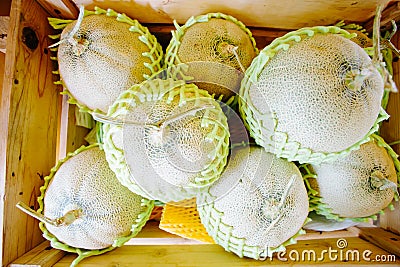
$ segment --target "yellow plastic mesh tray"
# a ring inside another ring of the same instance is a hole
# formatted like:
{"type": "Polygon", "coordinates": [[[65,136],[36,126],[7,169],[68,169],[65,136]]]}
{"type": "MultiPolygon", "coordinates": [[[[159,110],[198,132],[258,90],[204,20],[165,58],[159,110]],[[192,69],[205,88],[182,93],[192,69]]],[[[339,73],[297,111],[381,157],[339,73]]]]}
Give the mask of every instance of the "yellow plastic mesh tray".
{"type": "Polygon", "coordinates": [[[196,201],[194,197],[193,199],[185,200],[179,202],[166,204],[164,207],[160,223],[159,228],[170,233],[186,238],[195,240],[207,243],[215,243],[211,237],[209,236],[201,222],[199,216],[196,206],[196,201]]]}

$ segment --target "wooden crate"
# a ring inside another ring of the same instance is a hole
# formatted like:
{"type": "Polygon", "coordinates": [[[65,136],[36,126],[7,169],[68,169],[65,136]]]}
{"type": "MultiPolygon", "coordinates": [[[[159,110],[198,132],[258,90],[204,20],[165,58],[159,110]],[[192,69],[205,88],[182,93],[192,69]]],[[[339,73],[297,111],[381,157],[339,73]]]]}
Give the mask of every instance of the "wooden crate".
{"type": "MultiPolygon", "coordinates": [[[[69,0],[14,0],[11,7],[9,31],[5,57],[0,52],[0,74],[4,73],[4,79],[0,79],[1,96],[0,117],[0,175],[2,228],[2,266],[68,266],[75,256],[49,247],[49,243],[43,239],[36,220],[19,211],[15,206],[18,201],[23,201],[37,209],[36,201],[43,178],[60,158],[84,143],[83,136],[87,133],[86,129],[75,126],[74,108],[59,94],[63,89],[53,84],[57,78],[52,73],[54,66],[47,48],[51,41],[46,37],[53,32],[47,22],[47,17],[76,18],[78,12],[75,4],[69,0]]],[[[377,0],[342,0],[338,1],[324,0],[318,1],[298,0],[213,1],[165,0],[147,1],[107,0],[89,1],[77,0],[77,4],[84,2],[90,9],[95,5],[105,8],[111,7],[119,12],[123,12],[147,24],[152,32],[165,44],[169,41],[173,18],[182,24],[189,16],[203,13],[220,11],[235,16],[250,27],[256,38],[259,48],[263,47],[273,39],[284,34],[289,30],[307,26],[332,24],[342,19],[358,23],[370,30],[377,0]]],[[[159,230],[156,222],[150,222],[140,234],[126,245],[104,255],[88,258],[81,262],[81,266],[263,266],[268,264],[293,265],[297,261],[256,261],[249,259],[241,259],[217,246],[190,241],[159,230]]],[[[369,250],[375,255],[400,254],[400,208],[397,204],[397,210],[386,212],[377,223],[381,227],[353,227],[345,230],[328,233],[309,232],[298,240],[298,244],[288,247],[288,254],[292,250],[314,250],[318,253],[325,249],[335,248],[338,238],[345,238],[348,243],[348,249],[369,250]]],[[[388,108],[391,119],[383,124],[382,134],[389,143],[400,139],[400,94],[392,94],[388,108]]],[[[354,261],[331,261],[327,258],[322,261],[301,261],[296,263],[335,266],[341,264],[356,265],[377,264],[366,260],[354,261]]],[[[383,24],[387,24],[391,19],[400,19],[400,2],[391,1],[383,14],[383,24]]],[[[400,63],[394,63],[395,82],[400,85],[400,63]]],[[[395,261],[379,262],[379,265],[399,266],[400,260],[395,261]]],[[[399,47],[400,33],[391,40],[399,47]]],[[[395,145],[395,150],[400,154],[400,145],[395,145]]]]}

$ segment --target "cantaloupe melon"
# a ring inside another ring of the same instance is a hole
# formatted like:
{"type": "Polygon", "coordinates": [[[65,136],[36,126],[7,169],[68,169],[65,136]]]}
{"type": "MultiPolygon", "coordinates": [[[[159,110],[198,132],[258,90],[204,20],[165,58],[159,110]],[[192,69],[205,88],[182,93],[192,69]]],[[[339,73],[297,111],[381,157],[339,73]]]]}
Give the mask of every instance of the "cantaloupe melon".
{"type": "Polygon", "coordinates": [[[123,93],[109,110],[108,117],[112,120],[121,121],[121,124],[105,123],[103,127],[104,133],[104,147],[110,167],[115,171],[120,181],[134,192],[163,202],[176,201],[194,197],[200,189],[209,185],[218,179],[226,164],[229,151],[229,131],[226,118],[218,102],[213,99],[206,91],[198,89],[194,84],[187,84],[183,81],[153,79],[135,86],[123,93]]]}
{"type": "Polygon", "coordinates": [[[69,23],[62,24],[59,20],[51,20],[53,26],[57,28],[64,27],[61,35],[57,53],[57,57],[61,81],[72,98],[72,102],[77,104],[85,110],[99,110],[106,113],[109,107],[117,98],[121,92],[129,88],[134,84],[138,84],[161,69],[163,54],[161,46],[147,28],[143,26],[137,21],[131,19],[125,15],[117,13],[110,9],[106,11],[96,7],[95,11],[86,11],[82,19],[69,23]]]}
{"type": "Polygon", "coordinates": [[[154,202],[135,194],[119,183],[115,175],[109,167],[105,157],[104,151],[100,149],[98,145],[92,145],[87,147],[83,147],[70,154],[53,168],[49,176],[45,177],[45,183],[41,190],[42,194],[38,199],[40,207],[37,212],[38,216],[33,215],[38,218],[46,218],[39,224],[45,238],[51,241],[51,245],[56,248],[70,252],[78,253],[79,255],[72,265],[76,264],[85,257],[104,253],[122,245],[137,234],[145,224],[151,213],[154,202]]]}
{"type": "Polygon", "coordinates": [[[281,159],[259,147],[252,147],[237,150],[230,159],[227,167],[220,179],[211,186],[208,191],[200,194],[197,199],[197,206],[200,218],[208,233],[214,240],[218,244],[241,257],[245,256],[256,259],[262,259],[270,256],[275,252],[284,250],[285,246],[294,242],[293,237],[303,232],[301,229],[307,218],[309,204],[306,190],[299,170],[294,163],[281,159]]]}
{"type": "Polygon", "coordinates": [[[324,27],[316,27],[299,29],[274,40],[271,44],[263,49],[248,69],[242,84],[239,101],[241,113],[252,135],[258,144],[275,154],[293,161],[316,163],[334,160],[359,147],[361,143],[366,142],[369,135],[377,130],[379,122],[388,117],[381,107],[384,85],[384,81],[377,68],[364,50],[348,38],[355,37],[346,31],[334,26],[324,27]]]}
{"type": "Polygon", "coordinates": [[[178,68],[187,76],[191,77],[198,87],[207,91],[217,97],[224,96],[223,100],[227,100],[238,92],[243,75],[243,71],[248,67],[253,59],[258,53],[255,41],[251,33],[242,22],[231,16],[220,13],[210,13],[208,14],[192,17],[181,27],[175,23],[176,29],[172,34],[172,38],[166,52],[166,67],[170,68],[175,65],[178,66],[183,63],[187,65],[187,69],[178,68]]]}
{"type": "Polygon", "coordinates": [[[371,218],[375,218],[377,214],[387,207],[392,207],[391,203],[394,198],[398,198],[397,184],[398,184],[400,165],[395,152],[386,144],[382,138],[376,135],[372,135],[373,139],[362,145],[359,150],[353,151],[345,157],[329,163],[323,163],[319,165],[311,165],[310,172],[316,174],[309,185],[316,192],[310,195],[313,204],[311,208],[319,214],[324,215],[330,219],[342,220],[344,218],[352,218],[357,221],[361,221],[371,218]]]}

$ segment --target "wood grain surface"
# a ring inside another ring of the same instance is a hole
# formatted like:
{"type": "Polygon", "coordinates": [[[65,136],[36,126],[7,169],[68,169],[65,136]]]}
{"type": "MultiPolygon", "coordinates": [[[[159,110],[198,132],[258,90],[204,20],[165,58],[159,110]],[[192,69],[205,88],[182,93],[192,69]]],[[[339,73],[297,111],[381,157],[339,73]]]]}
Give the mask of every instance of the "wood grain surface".
{"type": "Polygon", "coordinates": [[[60,89],[53,84],[53,62],[51,62],[47,48],[49,44],[48,36],[51,32],[47,22],[48,15],[36,1],[16,0],[12,3],[10,15],[10,28],[7,45],[5,72],[0,111],[0,162],[1,206],[3,238],[3,266],[7,264],[31,249],[43,241],[38,225],[38,221],[25,214],[15,207],[17,201],[22,201],[37,209],[37,203],[36,199],[39,194],[39,189],[43,182],[43,177],[49,173],[51,167],[55,165],[57,138],[57,131],[61,99],[59,93],[60,89]]]}

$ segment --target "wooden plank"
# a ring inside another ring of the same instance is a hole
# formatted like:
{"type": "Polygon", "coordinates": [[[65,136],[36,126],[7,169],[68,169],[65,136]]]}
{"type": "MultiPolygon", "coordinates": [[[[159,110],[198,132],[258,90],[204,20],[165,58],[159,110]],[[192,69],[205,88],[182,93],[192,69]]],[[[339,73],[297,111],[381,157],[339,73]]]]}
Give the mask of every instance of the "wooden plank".
{"type": "MultiPolygon", "coordinates": [[[[249,26],[249,27],[251,31],[254,36],[265,37],[274,38],[282,36],[288,32],[287,30],[277,29],[267,28],[253,27],[249,26]]],[[[142,24],[148,28],[150,32],[155,33],[169,33],[172,31],[176,30],[175,26],[170,24],[162,24],[148,23],[144,23],[142,24]]]]}
{"type": "Polygon", "coordinates": [[[43,182],[43,177],[48,174],[50,169],[55,163],[56,153],[57,131],[60,103],[59,89],[53,84],[53,77],[51,73],[53,66],[47,48],[49,44],[48,35],[53,34],[47,25],[47,14],[35,0],[14,0],[12,4],[10,16],[10,27],[7,46],[5,73],[0,110],[0,167],[1,203],[0,207],[2,236],[3,265],[6,265],[25,253],[43,241],[37,221],[17,209],[15,206],[18,201],[22,201],[37,209],[36,199],[39,194],[39,188],[43,182]]]}
{"type": "Polygon", "coordinates": [[[87,145],[87,143],[83,138],[88,134],[90,130],[84,127],[76,126],[76,122],[75,111],[76,106],[68,103],[68,96],[64,95],[62,100],[61,117],[60,124],[58,128],[60,133],[58,133],[59,139],[57,147],[57,160],[65,158],[68,152],[72,152],[74,151],[83,145],[87,145]]]}
{"type": "MultiPolygon", "coordinates": [[[[396,21],[400,20],[400,2],[397,2],[397,1],[389,5],[382,13],[381,26],[382,27],[389,25],[392,19],[396,21]]],[[[372,32],[373,26],[373,18],[371,18],[363,24],[364,28],[368,31],[366,32],[372,32]]]]}
{"type": "Polygon", "coordinates": [[[379,226],[383,228],[392,232],[400,235],[400,203],[396,202],[395,204],[394,202],[394,210],[392,211],[389,210],[385,211],[385,214],[379,216],[379,226]]]}
{"type": "MultiPolygon", "coordinates": [[[[224,0],[220,1],[206,0],[202,1],[180,0],[153,0],[131,1],[99,0],[73,0],[77,4],[82,4],[91,9],[95,6],[99,6],[103,8],[112,8],[121,13],[125,13],[130,16],[144,23],[170,23],[175,20],[182,25],[189,17],[212,12],[221,12],[234,16],[249,26],[289,29],[295,29],[308,26],[325,25],[333,24],[341,20],[348,20],[361,23],[374,16],[377,0],[365,0],[361,1],[353,0],[341,0],[333,1],[329,0],[311,1],[281,0],[272,0],[237,1],[224,0]]],[[[388,0],[382,0],[379,2],[388,3],[388,0]]]]}
{"type": "MultiPolygon", "coordinates": [[[[276,255],[272,260],[258,261],[246,258],[240,258],[233,254],[227,252],[221,247],[217,245],[175,246],[124,246],[108,253],[98,256],[87,258],[80,263],[81,267],[98,266],[142,266],[153,267],[158,266],[189,267],[213,267],[228,266],[235,267],[279,265],[291,266],[295,264],[332,266],[343,265],[364,265],[371,264],[377,255],[384,255],[387,260],[386,262],[379,262],[379,266],[399,266],[400,261],[392,258],[388,262],[389,253],[357,237],[346,238],[347,246],[340,250],[337,245],[338,239],[311,240],[299,241],[298,244],[287,247],[288,251],[284,254],[280,254],[280,260],[276,255]],[[329,251],[329,248],[332,252],[331,259],[326,251],[323,255],[323,250],[329,251]],[[313,254],[309,251],[314,251],[316,256],[314,261],[313,254]],[[361,257],[357,261],[357,253],[361,257]],[[367,255],[363,258],[365,251],[367,255]],[[354,252],[354,259],[351,253],[354,252]],[[299,256],[297,259],[296,254],[297,252],[299,256]]],[[[69,266],[72,261],[76,256],[69,253],[53,266],[58,267],[69,266]]]]}
{"type": "Polygon", "coordinates": [[[307,230],[307,233],[303,235],[298,236],[296,239],[297,241],[304,240],[322,239],[335,238],[340,238],[357,237],[357,234],[353,232],[346,230],[342,230],[326,232],[321,232],[311,231],[307,230]]]}
{"type": "Polygon", "coordinates": [[[360,232],[359,234],[360,238],[364,239],[381,248],[391,253],[400,257],[400,235],[396,235],[392,233],[381,228],[360,228],[360,232]]]}
{"type": "Polygon", "coordinates": [[[0,52],[5,53],[6,51],[6,43],[8,31],[9,25],[9,16],[0,16],[0,52]]]}
{"type": "MultiPolygon", "coordinates": [[[[159,221],[149,221],[138,235],[126,243],[126,245],[162,245],[160,244],[166,245],[199,244],[207,244],[199,241],[190,241],[177,235],[170,233],[159,228],[159,221]]],[[[357,237],[359,233],[352,230],[341,230],[329,232],[320,232],[308,230],[306,234],[298,236],[296,241],[305,240],[339,238],[357,237]]]]}
{"type": "Polygon", "coordinates": [[[78,10],[75,4],[70,0],[37,0],[38,3],[53,17],[63,18],[68,19],[72,19],[77,18],[78,14],[78,10]]]}
{"type": "MultiPolygon", "coordinates": [[[[2,95],[3,79],[4,75],[5,59],[5,55],[4,53],[0,53],[0,100],[2,95]]],[[[1,101],[0,104],[1,106],[1,101]]]]}
{"type": "MultiPolygon", "coordinates": [[[[381,133],[382,137],[389,143],[400,141],[400,93],[399,92],[395,93],[391,93],[389,99],[387,110],[390,116],[389,120],[382,124],[381,133]]],[[[400,234],[400,207],[399,203],[395,203],[395,211],[386,210],[384,215],[380,215],[380,227],[387,229],[400,234]]],[[[393,65],[394,80],[397,86],[400,91],[400,61],[396,61],[393,65]]],[[[397,33],[392,39],[393,44],[398,48],[400,44],[400,33],[397,33]]],[[[392,146],[395,151],[400,155],[400,143],[392,146]]]]}
{"type": "MultiPolygon", "coordinates": [[[[288,32],[288,30],[274,29],[268,28],[252,27],[250,26],[249,28],[253,35],[256,41],[257,47],[260,49],[262,49],[276,38],[282,36],[288,32]]],[[[165,50],[168,45],[172,36],[170,32],[176,30],[175,26],[170,24],[166,24],[144,23],[143,25],[147,27],[150,32],[154,34],[159,42],[165,50]]]]}
{"type": "Polygon", "coordinates": [[[9,265],[9,267],[13,267],[26,266],[28,265],[32,267],[48,267],[52,266],[59,261],[62,257],[66,255],[66,252],[52,248],[49,241],[45,241],[39,245],[19,258],[9,265]]]}

